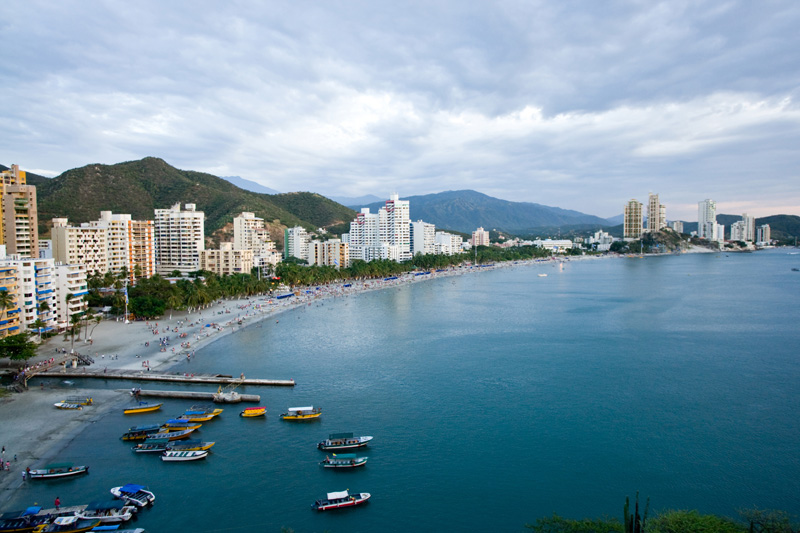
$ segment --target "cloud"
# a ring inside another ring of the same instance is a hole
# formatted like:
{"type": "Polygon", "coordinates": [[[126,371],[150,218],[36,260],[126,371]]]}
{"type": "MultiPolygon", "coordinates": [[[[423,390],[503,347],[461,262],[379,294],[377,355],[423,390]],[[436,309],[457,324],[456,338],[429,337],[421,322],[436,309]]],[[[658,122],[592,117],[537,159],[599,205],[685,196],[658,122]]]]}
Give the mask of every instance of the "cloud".
{"type": "Polygon", "coordinates": [[[0,4],[5,49],[0,54],[0,100],[3,111],[0,162],[30,168],[67,169],[91,163],[112,163],[154,155],[178,167],[244,177],[282,191],[307,190],[337,195],[388,194],[414,195],[468,187],[506,199],[530,201],[606,216],[618,214],[628,199],[659,191],[671,218],[696,218],[696,202],[706,197],[761,215],[792,204],[800,215],[800,158],[795,147],[800,145],[800,68],[799,5],[789,0],[773,0],[756,5],[742,1],[609,2],[601,4],[585,1],[413,2],[381,5],[363,1],[345,3],[137,2],[132,4],[9,0],[0,4]]]}

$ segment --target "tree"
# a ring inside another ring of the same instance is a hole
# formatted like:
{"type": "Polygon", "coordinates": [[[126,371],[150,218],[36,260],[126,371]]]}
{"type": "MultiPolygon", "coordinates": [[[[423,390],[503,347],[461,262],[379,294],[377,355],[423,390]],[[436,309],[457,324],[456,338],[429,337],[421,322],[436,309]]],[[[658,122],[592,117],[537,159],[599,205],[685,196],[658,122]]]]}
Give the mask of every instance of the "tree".
{"type": "Polygon", "coordinates": [[[719,533],[745,533],[749,530],[742,525],[736,523],[728,518],[711,515],[702,515],[696,511],[665,511],[650,519],[647,524],[647,533],[704,533],[708,532],[719,533]]]}
{"type": "Polygon", "coordinates": [[[538,519],[534,524],[526,524],[525,527],[537,533],[623,533],[623,525],[616,519],[589,519],[575,520],[563,518],[555,514],[551,517],[538,519]]]}
{"type": "Polygon", "coordinates": [[[7,357],[13,360],[26,360],[36,355],[36,343],[29,341],[29,335],[26,331],[20,334],[12,335],[0,339],[0,357],[7,357]]]}
{"type": "Polygon", "coordinates": [[[12,294],[4,287],[0,292],[0,310],[2,310],[2,316],[4,321],[7,317],[7,310],[15,305],[15,300],[12,294]]]}
{"type": "Polygon", "coordinates": [[[80,313],[76,313],[70,316],[70,324],[69,331],[71,338],[71,353],[75,352],[74,351],[74,340],[77,333],[78,337],[80,334],[82,317],[80,313]]]}

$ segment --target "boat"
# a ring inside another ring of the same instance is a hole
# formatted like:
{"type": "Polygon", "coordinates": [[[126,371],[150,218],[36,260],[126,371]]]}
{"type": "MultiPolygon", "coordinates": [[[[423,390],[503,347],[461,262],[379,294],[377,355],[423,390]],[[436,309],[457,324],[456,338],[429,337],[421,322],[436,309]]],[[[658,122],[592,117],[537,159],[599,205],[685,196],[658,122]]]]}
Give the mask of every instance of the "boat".
{"type": "Polygon", "coordinates": [[[163,452],[167,450],[168,448],[169,439],[165,438],[148,438],[142,443],[137,444],[131,449],[137,453],[148,453],[163,452]]]}
{"type": "Polygon", "coordinates": [[[195,429],[199,429],[202,425],[202,424],[179,419],[171,419],[161,425],[161,430],[178,430],[195,429]]]}
{"type": "Polygon", "coordinates": [[[124,414],[137,414],[151,412],[155,411],[160,409],[163,404],[164,403],[152,404],[144,401],[140,401],[137,406],[125,408],[124,410],[124,414]]]}
{"type": "Polygon", "coordinates": [[[193,432],[196,430],[194,429],[185,429],[187,430],[165,431],[161,431],[157,433],[150,435],[150,437],[162,439],[175,440],[186,438],[193,432]]]}
{"type": "Polygon", "coordinates": [[[162,430],[159,425],[144,425],[142,426],[136,426],[129,428],[129,430],[121,436],[121,440],[126,441],[139,440],[143,440],[162,430]]]}
{"type": "Polygon", "coordinates": [[[540,273],[536,275],[539,277],[547,277],[547,274],[545,273],[540,273]]]}
{"type": "Polygon", "coordinates": [[[31,469],[28,474],[29,479],[48,479],[69,477],[89,472],[89,466],[75,466],[70,462],[65,462],[63,463],[56,463],[47,465],[40,469],[31,469]]]}
{"type": "Polygon", "coordinates": [[[161,457],[162,461],[192,461],[206,458],[209,452],[205,450],[190,450],[186,451],[170,450],[166,450],[161,457]]]}
{"type": "Polygon", "coordinates": [[[91,530],[102,523],[97,519],[82,519],[76,516],[65,516],[55,518],[48,524],[42,524],[31,530],[35,533],[48,533],[52,532],[71,533],[78,533],[91,530]]]}
{"type": "Polygon", "coordinates": [[[111,494],[116,498],[120,499],[138,507],[144,507],[155,502],[155,495],[144,486],[136,484],[127,484],[122,486],[110,489],[111,494]]]}
{"type": "Polygon", "coordinates": [[[48,523],[51,517],[47,516],[43,516],[38,514],[42,507],[32,506],[24,510],[7,512],[0,514],[0,531],[5,532],[29,532],[39,525],[48,523]]]}
{"type": "Polygon", "coordinates": [[[373,438],[372,436],[364,436],[354,437],[353,433],[335,433],[329,435],[328,439],[325,440],[318,443],[318,449],[323,450],[333,450],[352,449],[366,446],[373,438]]]}
{"type": "Polygon", "coordinates": [[[315,501],[311,508],[322,511],[356,506],[367,502],[371,496],[369,493],[359,493],[351,495],[348,490],[328,493],[326,498],[315,501]]]}
{"type": "Polygon", "coordinates": [[[75,514],[78,518],[89,519],[96,519],[105,524],[116,524],[130,520],[138,510],[137,506],[127,505],[122,500],[112,500],[110,501],[98,501],[92,502],[81,512],[75,514]]]}
{"type": "Polygon", "coordinates": [[[241,417],[257,417],[266,415],[266,407],[248,407],[243,410],[240,414],[241,417]]]}
{"type": "Polygon", "coordinates": [[[332,458],[328,456],[319,464],[326,468],[352,468],[365,465],[368,459],[366,456],[358,457],[354,454],[333,454],[332,458]]]}
{"type": "Polygon", "coordinates": [[[294,407],[288,408],[288,412],[280,415],[283,420],[304,420],[318,418],[321,414],[321,409],[310,406],[304,407],[294,407]]]}
{"type": "Polygon", "coordinates": [[[82,406],[77,404],[70,403],[64,402],[58,402],[53,405],[59,409],[70,410],[82,410],[82,406]]]}
{"type": "Polygon", "coordinates": [[[204,407],[200,406],[196,407],[193,407],[187,410],[181,415],[176,418],[193,422],[201,422],[208,421],[220,415],[223,411],[223,409],[210,407],[204,407]]]}
{"type": "Polygon", "coordinates": [[[187,451],[208,450],[215,445],[215,441],[205,442],[198,440],[185,440],[183,441],[176,441],[167,445],[167,450],[182,451],[187,451]]]}
{"type": "Polygon", "coordinates": [[[63,402],[69,403],[76,404],[84,406],[88,406],[93,405],[93,400],[91,397],[77,396],[68,396],[63,402]]]}

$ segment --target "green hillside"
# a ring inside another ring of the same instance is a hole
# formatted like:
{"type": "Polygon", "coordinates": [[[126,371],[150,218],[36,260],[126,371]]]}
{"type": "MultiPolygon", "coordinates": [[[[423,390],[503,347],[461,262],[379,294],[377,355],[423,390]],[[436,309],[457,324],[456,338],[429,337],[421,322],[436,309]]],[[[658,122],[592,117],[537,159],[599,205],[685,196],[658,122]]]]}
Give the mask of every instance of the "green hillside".
{"type": "Polygon", "coordinates": [[[276,239],[282,232],[282,227],[300,225],[310,229],[333,226],[350,220],[356,215],[353,211],[319,195],[308,193],[296,193],[280,195],[266,195],[243,190],[225,180],[209,174],[176,169],[160,159],[149,157],[141,160],[109,165],[94,164],[70,170],[50,180],[36,181],[37,189],[40,235],[48,235],[52,217],[68,217],[71,223],[76,224],[98,219],[101,210],[132,214],[133,219],[153,219],[155,209],[168,208],[176,203],[193,203],[205,214],[207,235],[211,236],[232,222],[233,217],[244,211],[249,211],[273,224],[270,229],[276,239]]]}

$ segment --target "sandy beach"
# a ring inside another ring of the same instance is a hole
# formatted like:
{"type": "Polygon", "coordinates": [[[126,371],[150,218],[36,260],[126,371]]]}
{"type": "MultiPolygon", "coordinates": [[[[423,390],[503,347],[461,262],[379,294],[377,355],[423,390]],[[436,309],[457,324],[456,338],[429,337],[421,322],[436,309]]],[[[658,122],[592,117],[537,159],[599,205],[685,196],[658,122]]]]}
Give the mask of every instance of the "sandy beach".
{"type": "MultiPolygon", "coordinates": [[[[216,301],[205,309],[175,312],[156,321],[136,321],[127,323],[113,318],[88,326],[89,341],[85,340],[86,331],[73,341],[75,351],[93,357],[93,368],[141,370],[163,371],[225,335],[264,319],[327,298],[340,297],[448,276],[477,273],[488,269],[462,267],[420,276],[408,274],[389,281],[379,280],[356,281],[345,287],[342,283],[326,286],[293,289],[294,297],[279,299],[266,296],[216,301]],[[160,347],[160,340],[169,337],[168,345],[160,347]]],[[[86,425],[98,420],[111,409],[118,408],[130,398],[127,390],[79,389],[67,386],[58,375],[58,369],[54,368],[34,380],[26,393],[14,393],[0,401],[0,445],[5,447],[4,459],[10,462],[10,471],[0,471],[0,510],[4,510],[7,503],[23,484],[22,473],[26,467],[37,468],[58,459],[58,454],[86,425]],[[67,395],[92,397],[95,404],[78,411],[56,409],[52,404],[64,400],[67,395]]],[[[50,339],[40,347],[37,357],[26,363],[31,364],[53,357],[62,350],[70,351],[73,345],[71,340],[60,335],[50,339]]],[[[536,261],[499,263],[489,268],[503,268],[530,265],[549,265],[553,263],[598,258],[587,256],[536,261]]]]}

